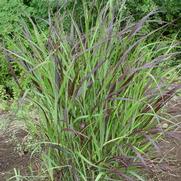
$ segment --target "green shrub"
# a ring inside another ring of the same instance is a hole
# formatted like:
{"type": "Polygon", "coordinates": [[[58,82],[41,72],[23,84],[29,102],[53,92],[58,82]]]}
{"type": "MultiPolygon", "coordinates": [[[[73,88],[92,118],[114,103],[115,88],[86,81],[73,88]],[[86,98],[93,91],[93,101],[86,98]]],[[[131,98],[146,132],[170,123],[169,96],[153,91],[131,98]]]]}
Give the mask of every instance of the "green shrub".
{"type": "Polygon", "coordinates": [[[52,9],[55,9],[58,1],[54,0],[27,0],[29,1],[23,0],[1,0],[0,3],[0,20],[1,18],[0,25],[0,36],[3,36],[3,40],[7,35],[14,34],[12,33],[17,32],[20,30],[21,18],[31,16],[32,19],[37,19],[38,24],[39,23],[42,22],[41,18],[45,20],[48,16],[48,11],[52,9]]]}
{"type": "Polygon", "coordinates": [[[43,167],[49,175],[48,180],[56,180],[57,177],[62,180],[126,180],[131,179],[135,180],[141,178],[139,171],[140,167],[153,171],[154,166],[151,157],[147,157],[151,149],[156,145],[156,141],[162,134],[157,126],[161,121],[160,111],[167,101],[172,97],[179,87],[173,85],[170,90],[167,89],[171,83],[175,81],[176,75],[174,73],[175,69],[165,66],[164,62],[172,58],[172,56],[179,53],[174,51],[172,42],[166,41],[162,42],[159,38],[156,42],[147,43],[146,38],[155,34],[150,31],[146,36],[137,35],[147,19],[146,17],[136,23],[130,23],[129,18],[126,25],[123,12],[125,6],[121,3],[113,4],[111,0],[104,8],[100,10],[96,19],[92,15],[92,9],[88,9],[84,3],[83,8],[84,21],[82,26],[77,24],[72,15],[71,18],[71,27],[69,31],[65,31],[64,22],[68,20],[61,14],[57,14],[55,18],[51,19],[48,35],[44,34],[35,24],[32,34],[25,30],[25,35],[17,36],[11,46],[13,50],[8,50],[12,55],[17,57],[19,62],[23,67],[32,80],[33,91],[34,95],[29,99],[38,107],[40,119],[38,122],[31,121],[30,132],[32,131],[40,142],[39,144],[44,148],[42,153],[43,167]],[[165,84],[162,83],[164,77],[169,77],[165,80],[165,84]],[[85,27],[85,32],[83,33],[81,27],[85,27]],[[118,12],[116,17],[114,17],[114,12],[118,12]],[[95,23],[90,23],[94,19],[95,23]]]}
{"type": "MultiPolygon", "coordinates": [[[[136,1],[132,0],[127,0],[126,3],[127,10],[131,13],[136,20],[140,19],[140,18],[154,9],[157,9],[161,11],[159,12],[161,13],[157,14],[157,21],[160,21],[160,24],[168,23],[172,23],[170,25],[166,27],[165,32],[162,34],[163,38],[167,37],[171,38],[175,37],[176,34],[179,40],[181,37],[180,27],[181,25],[180,21],[181,11],[181,1],[179,0],[140,0],[136,1]]],[[[155,24],[154,26],[149,27],[149,29],[152,29],[156,28],[155,24]]],[[[157,27],[159,26],[161,26],[157,24],[157,27]]]]}
{"type": "MultiPolygon", "coordinates": [[[[4,42],[7,46],[8,48],[9,44],[7,40],[12,39],[15,33],[19,33],[19,31],[21,31],[22,18],[26,21],[27,21],[27,17],[31,15],[31,17],[35,19],[38,18],[37,23],[41,22],[41,26],[45,27],[46,26],[42,23],[42,19],[40,22],[40,18],[44,18],[48,17],[48,8],[51,8],[51,3],[47,3],[47,1],[36,1],[38,0],[28,1],[31,2],[29,5],[27,1],[17,0],[1,0],[0,3],[0,40],[4,42]]],[[[0,85],[2,85],[4,90],[3,92],[7,94],[5,97],[8,98],[14,98],[20,94],[19,90],[16,85],[13,77],[9,70],[9,66],[7,62],[1,52],[0,53],[0,70],[1,68],[0,77],[0,85]]],[[[26,83],[28,84],[27,78],[20,78],[23,73],[20,69],[16,63],[14,63],[11,65],[17,78],[20,79],[20,80],[24,88],[26,83]]]]}
{"type": "Polygon", "coordinates": [[[0,76],[0,85],[4,85],[5,84],[5,80],[8,79],[9,79],[8,68],[6,61],[3,55],[2,57],[1,55],[0,60],[0,71],[1,69],[0,76]]]}
{"type": "Polygon", "coordinates": [[[4,36],[8,35],[9,34],[12,32],[16,32],[18,31],[20,27],[18,23],[19,23],[19,20],[22,14],[22,13],[26,11],[25,7],[21,4],[19,0],[1,0],[0,3],[0,20],[1,18],[0,25],[0,36],[3,36],[3,38],[5,38],[4,36]]]}
{"type": "Polygon", "coordinates": [[[7,63],[3,55],[0,58],[0,71],[1,69],[0,74],[0,84],[1,88],[0,99],[7,99],[8,97],[7,91],[5,90],[11,89],[11,86],[9,84],[11,81],[12,80],[10,75],[9,72],[7,63]]]}
{"type": "Polygon", "coordinates": [[[181,1],[179,0],[154,0],[155,4],[161,8],[162,11],[163,9],[165,17],[167,20],[171,20],[172,21],[177,18],[181,16],[181,1]]]}
{"type": "Polygon", "coordinates": [[[7,98],[6,97],[5,89],[4,89],[3,85],[0,85],[0,100],[7,98]]]}
{"type": "Polygon", "coordinates": [[[180,17],[181,11],[181,1],[179,0],[135,0],[137,1],[131,0],[127,0],[126,3],[127,8],[136,19],[138,19],[140,18],[155,8],[157,8],[163,12],[160,14],[160,18],[163,20],[172,21],[177,18],[180,17]]]}
{"type": "Polygon", "coordinates": [[[178,36],[179,41],[181,38],[181,33],[180,29],[181,25],[181,1],[179,0],[154,0],[158,7],[164,12],[160,14],[160,16],[161,20],[169,22],[173,22],[172,23],[168,28],[165,34],[163,35],[170,36],[172,39],[175,35],[179,35],[178,36]]]}
{"type": "Polygon", "coordinates": [[[127,0],[126,3],[127,10],[130,11],[130,12],[136,19],[140,19],[141,18],[146,14],[153,10],[154,9],[156,9],[156,3],[155,5],[154,0],[135,0],[137,1],[131,0],[127,0]]]}

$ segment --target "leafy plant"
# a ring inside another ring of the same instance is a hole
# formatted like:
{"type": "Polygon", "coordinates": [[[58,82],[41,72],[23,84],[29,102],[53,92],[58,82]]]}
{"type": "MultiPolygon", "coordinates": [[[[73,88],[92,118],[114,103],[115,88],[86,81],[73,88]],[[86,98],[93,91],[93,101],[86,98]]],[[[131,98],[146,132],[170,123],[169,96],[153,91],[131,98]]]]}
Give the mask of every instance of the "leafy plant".
{"type": "Polygon", "coordinates": [[[179,17],[180,17],[181,13],[181,1],[175,0],[154,0],[157,5],[162,8],[162,10],[166,11],[165,12],[165,15],[168,21],[169,20],[173,20],[179,17]]]}
{"type": "Polygon", "coordinates": [[[164,14],[160,14],[160,16],[162,19],[163,20],[172,21],[177,18],[178,18],[181,12],[181,1],[175,0],[141,0],[135,1],[137,2],[131,0],[127,0],[126,3],[128,9],[132,14],[133,16],[137,18],[137,19],[141,17],[145,14],[149,12],[155,8],[155,7],[159,8],[162,12],[164,14]]]}
{"type": "MultiPolygon", "coordinates": [[[[27,23],[28,19],[27,17],[31,15],[31,18],[37,21],[37,24],[41,24],[42,27],[45,28],[46,24],[42,22],[41,18],[47,18],[48,16],[48,10],[54,7],[55,6],[55,2],[47,0],[48,1],[39,1],[35,0],[31,1],[15,0],[1,0],[0,3],[0,20],[1,18],[0,25],[0,42],[5,42],[9,47],[8,42],[8,38],[13,38],[15,33],[17,33],[22,30],[21,29],[22,17],[27,23]]],[[[0,84],[2,87],[3,91],[5,95],[0,95],[1,99],[17,98],[20,93],[20,92],[15,83],[10,70],[9,71],[9,66],[5,58],[2,54],[2,52],[0,52],[0,70],[1,68],[0,77],[0,84]]],[[[16,63],[12,63],[12,68],[16,76],[23,85],[23,87],[29,86],[28,85],[28,79],[23,76],[23,72],[20,71],[22,71],[16,63]]]]}
{"type": "Polygon", "coordinates": [[[163,42],[159,40],[151,43],[147,43],[147,38],[163,28],[163,27],[146,34],[139,33],[149,17],[155,14],[155,11],[150,13],[137,22],[133,23],[123,16],[124,3],[109,1],[106,6],[99,11],[97,17],[92,16],[92,11],[83,1],[83,19],[82,24],[77,24],[72,15],[70,15],[71,23],[71,27],[69,31],[65,31],[65,24],[66,18],[60,14],[49,20],[49,34],[47,35],[31,21],[34,29],[32,33],[27,27],[24,27],[24,35],[16,36],[11,46],[12,50],[5,50],[12,55],[17,57],[19,63],[25,70],[32,80],[34,96],[29,99],[39,108],[40,114],[40,120],[31,122],[31,128],[38,139],[43,149],[42,157],[44,169],[49,175],[49,180],[54,180],[58,179],[65,180],[128,180],[143,179],[140,175],[139,168],[146,168],[150,171],[154,172],[154,168],[159,169],[152,159],[146,155],[149,154],[150,148],[157,147],[156,140],[164,133],[157,127],[161,120],[160,111],[180,87],[175,80],[174,68],[167,67],[164,63],[181,52],[175,52],[174,49],[177,45],[173,46],[174,42],[165,41],[163,42]]]}
{"type": "MultiPolygon", "coordinates": [[[[178,38],[179,40],[181,36],[180,31],[180,24],[181,6],[181,1],[175,0],[140,0],[136,1],[128,0],[126,2],[127,11],[128,10],[131,14],[137,20],[154,9],[157,8],[161,11],[158,15],[157,13],[157,21],[160,21],[161,25],[163,23],[170,22],[171,24],[171,25],[167,27],[163,35],[166,37],[170,37],[172,38],[177,34],[179,34],[178,38]]],[[[149,27],[150,29],[154,29],[155,28],[155,24],[153,27],[149,27]]],[[[157,27],[159,26],[158,24],[157,27]]]]}
{"type": "Polygon", "coordinates": [[[0,36],[3,36],[3,39],[7,38],[5,37],[12,34],[15,32],[17,32],[20,30],[20,26],[19,26],[22,17],[27,17],[28,15],[32,17],[32,19],[37,19],[38,23],[42,22],[42,20],[40,22],[40,19],[45,19],[48,17],[48,11],[54,8],[57,8],[54,6],[58,4],[56,3],[59,1],[51,0],[41,0],[43,1],[32,0],[28,1],[24,0],[1,0],[0,3],[0,20],[1,18],[0,27],[0,36]]]}
{"type": "Polygon", "coordinates": [[[153,0],[140,0],[136,1],[136,4],[134,0],[133,1],[131,0],[127,0],[126,3],[127,10],[131,12],[130,13],[137,19],[140,19],[141,18],[146,14],[156,8],[156,5],[153,0]]]}
{"type": "Polygon", "coordinates": [[[5,36],[11,33],[19,30],[19,24],[18,26],[19,19],[23,12],[26,11],[25,7],[21,4],[19,0],[8,0],[10,1],[5,0],[1,0],[0,3],[0,20],[1,18],[0,27],[0,36],[5,36]]]}

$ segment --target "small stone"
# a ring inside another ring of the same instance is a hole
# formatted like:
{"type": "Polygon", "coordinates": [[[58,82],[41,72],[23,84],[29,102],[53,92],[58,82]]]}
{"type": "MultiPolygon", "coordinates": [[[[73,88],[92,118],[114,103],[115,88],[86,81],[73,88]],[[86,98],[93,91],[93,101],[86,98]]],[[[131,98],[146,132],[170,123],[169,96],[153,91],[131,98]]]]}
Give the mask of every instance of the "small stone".
{"type": "Polygon", "coordinates": [[[163,129],[167,129],[168,128],[168,124],[167,123],[163,123],[162,126],[163,129]]]}

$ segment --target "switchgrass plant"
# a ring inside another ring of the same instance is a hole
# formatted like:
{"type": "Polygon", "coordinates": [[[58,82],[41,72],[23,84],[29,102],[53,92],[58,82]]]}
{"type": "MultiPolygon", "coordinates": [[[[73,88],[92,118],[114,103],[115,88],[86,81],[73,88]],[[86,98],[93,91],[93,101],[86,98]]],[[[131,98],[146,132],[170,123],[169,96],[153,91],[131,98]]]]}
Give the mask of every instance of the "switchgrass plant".
{"type": "Polygon", "coordinates": [[[149,153],[154,147],[158,150],[157,140],[165,133],[160,126],[161,120],[167,118],[162,118],[160,113],[165,105],[173,96],[180,87],[174,67],[170,68],[164,63],[180,52],[174,50],[176,46],[178,51],[179,45],[173,41],[161,41],[159,36],[155,42],[149,42],[149,38],[156,32],[161,31],[166,25],[156,30],[147,33],[141,30],[148,18],[156,13],[156,11],[150,13],[137,22],[131,22],[128,17],[124,17],[124,5],[114,7],[110,0],[105,7],[100,9],[97,17],[92,17],[90,11],[83,2],[84,12],[82,23],[77,24],[74,20],[73,13],[69,15],[58,13],[53,17],[49,17],[48,23],[49,29],[48,33],[43,32],[39,27],[32,22],[34,30],[30,32],[27,26],[23,26],[24,34],[17,35],[12,42],[13,50],[5,50],[16,58],[30,77],[32,82],[32,92],[30,99],[39,110],[38,121],[32,120],[28,130],[33,133],[42,149],[42,166],[48,176],[48,180],[97,180],[144,180],[144,176],[140,174],[140,169],[147,169],[153,173],[158,170],[158,166],[149,153]],[[67,15],[71,18],[71,27],[69,31],[65,31],[64,24],[67,15]]]}

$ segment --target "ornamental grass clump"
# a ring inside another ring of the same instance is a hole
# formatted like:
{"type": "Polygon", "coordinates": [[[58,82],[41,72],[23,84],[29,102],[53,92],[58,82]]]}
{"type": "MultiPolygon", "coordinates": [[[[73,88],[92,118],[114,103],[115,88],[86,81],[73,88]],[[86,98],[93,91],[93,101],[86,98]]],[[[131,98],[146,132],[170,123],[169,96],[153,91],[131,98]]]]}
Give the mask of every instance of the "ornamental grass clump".
{"type": "Polygon", "coordinates": [[[5,50],[17,60],[31,78],[32,86],[30,99],[39,110],[39,121],[32,120],[31,127],[34,133],[43,146],[42,157],[44,168],[48,174],[49,180],[55,180],[58,178],[62,180],[139,180],[143,179],[139,171],[141,168],[147,169],[151,172],[157,171],[157,166],[149,154],[153,147],[159,150],[157,140],[163,135],[163,131],[159,126],[163,118],[160,113],[165,104],[170,100],[179,88],[179,84],[175,81],[176,75],[174,68],[168,67],[166,62],[179,53],[175,51],[179,44],[166,40],[160,42],[159,36],[156,42],[151,42],[151,37],[157,32],[162,30],[164,26],[151,32],[142,29],[148,22],[146,21],[158,11],[153,11],[137,22],[133,22],[127,17],[126,19],[123,15],[124,6],[118,7],[109,3],[99,11],[97,17],[91,15],[90,11],[84,3],[84,14],[79,23],[75,22],[73,14],[63,15],[59,12],[47,21],[48,27],[48,31],[42,31],[32,20],[33,32],[25,25],[23,26],[24,34],[15,37],[12,43],[12,50],[5,50]],[[71,21],[69,31],[64,26],[68,15],[71,21]]]}

